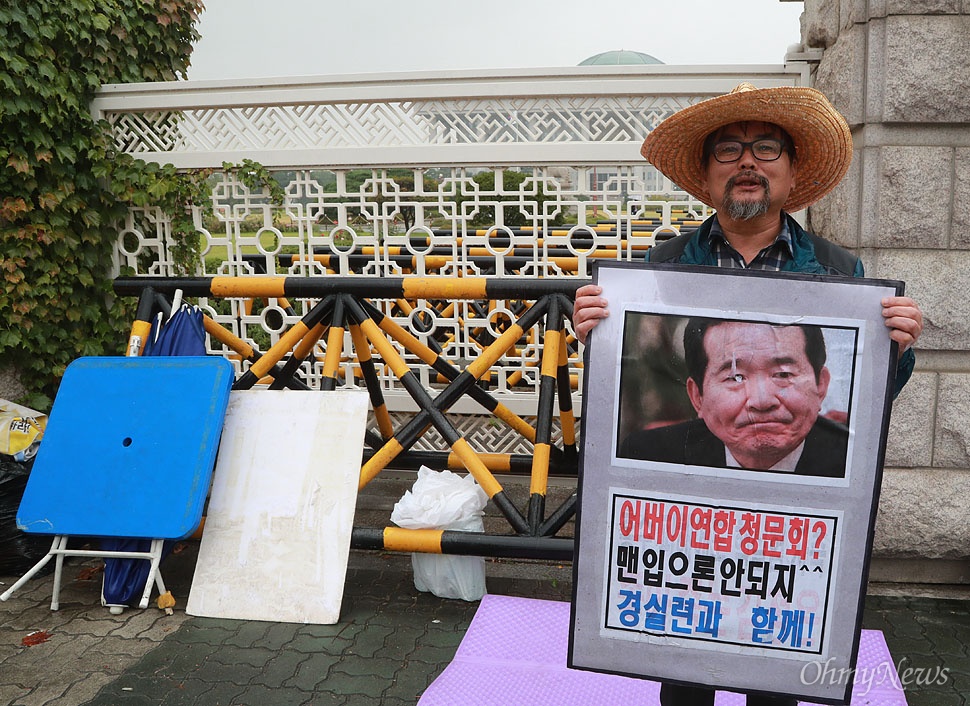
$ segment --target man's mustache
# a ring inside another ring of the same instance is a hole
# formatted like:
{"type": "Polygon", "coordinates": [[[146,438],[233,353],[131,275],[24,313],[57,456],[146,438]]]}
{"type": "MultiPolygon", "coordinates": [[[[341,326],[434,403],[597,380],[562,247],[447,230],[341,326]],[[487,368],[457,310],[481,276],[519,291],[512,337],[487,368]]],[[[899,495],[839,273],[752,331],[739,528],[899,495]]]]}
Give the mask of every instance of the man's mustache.
{"type": "Polygon", "coordinates": [[[739,181],[756,182],[767,191],[769,190],[769,182],[767,178],[751,170],[745,170],[729,178],[726,185],[728,190],[733,189],[739,181]]]}

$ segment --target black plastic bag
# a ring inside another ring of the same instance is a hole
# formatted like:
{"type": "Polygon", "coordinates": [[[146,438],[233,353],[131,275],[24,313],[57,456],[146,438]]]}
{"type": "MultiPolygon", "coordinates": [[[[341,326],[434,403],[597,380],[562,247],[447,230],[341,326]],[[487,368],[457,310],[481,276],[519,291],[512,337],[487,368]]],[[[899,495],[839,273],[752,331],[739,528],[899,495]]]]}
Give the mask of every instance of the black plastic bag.
{"type": "Polygon", "coordinates": [[[46,535],[29,535],[17,528],[16,517],[27,482],[33,461],[18,462],[6,456],[0,455],[0,575],[16,575],[25,573],[44,556],[49,552],[53,538],[46,535]]]}

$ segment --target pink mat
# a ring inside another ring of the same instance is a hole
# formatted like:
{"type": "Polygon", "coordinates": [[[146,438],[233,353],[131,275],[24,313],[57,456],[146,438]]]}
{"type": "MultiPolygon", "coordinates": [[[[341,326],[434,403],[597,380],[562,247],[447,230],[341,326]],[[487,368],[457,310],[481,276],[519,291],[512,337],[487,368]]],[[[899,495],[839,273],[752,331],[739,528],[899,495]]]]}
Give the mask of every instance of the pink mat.
{"type": "MultiPolygon", "coordinates": [[[[507,706],[512,703],[533,706],[578,706],[613,705],[618,703],[657,704],[659,683],[644,680],[566,668],[570,603],[491,595],[485,595],[453,661],[422,695],[418,706],[507,706]]],[[[892,679],[875,677],[870,684],[855,684],[852,702],[853,706],[907,706],[904,694],[892,679]]],[[[892,660],[881,632],[863,630],[857,667],[876,670],[878,665],[892,665],[892,660]]],[[[715,706],[745,706],[745,695],[718,691],[715,706]]]]}

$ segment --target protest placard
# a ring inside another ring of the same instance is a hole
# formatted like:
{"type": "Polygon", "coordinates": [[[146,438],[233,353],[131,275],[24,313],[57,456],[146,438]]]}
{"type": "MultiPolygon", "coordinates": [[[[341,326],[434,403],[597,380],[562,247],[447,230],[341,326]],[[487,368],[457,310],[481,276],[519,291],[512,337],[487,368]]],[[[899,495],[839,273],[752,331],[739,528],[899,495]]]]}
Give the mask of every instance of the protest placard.
{"type": "Polygon", "coordinates": [[[570,667],[743,691],[765,691],[830,703],[847,701],[852,684],[803,679],[807,664],[849,669],[855,666],[897,354],[882,320],[881,298],[902,293],[901,282],[643,264],[597,264],[594,276],[610,303],[611,316],[601,322],[587,341],[578,535],[569,653],[570,667]]]}

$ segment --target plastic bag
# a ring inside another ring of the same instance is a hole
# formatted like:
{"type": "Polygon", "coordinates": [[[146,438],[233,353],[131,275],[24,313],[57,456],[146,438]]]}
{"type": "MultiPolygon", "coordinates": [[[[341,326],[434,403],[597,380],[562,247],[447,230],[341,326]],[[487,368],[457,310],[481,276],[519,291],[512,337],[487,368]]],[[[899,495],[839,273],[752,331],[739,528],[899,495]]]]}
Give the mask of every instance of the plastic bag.
{"type": "Polygon", "coordinates": [[[35,411],[0,398],[0,455],[12,457],[14,461],[21,462],[29,460],[35,455],[46,428],[47,416],[35,411]]]}
{"type": "Polygon", "coordinates": [[[21,463],[0,455],[0,575],[11,575],[24,573],[29,569],[47,553],[51,545],[51,536],[26,535],[17,527],[16,517],[21,499],[27,483],[32,461],[21,463]]]}
{"type": "MultiPolygon", "coordinates": [[[[422,465],[414,484],[395,505],[390,520],[400,527],[410,529],[440,529],[482,532],[484,528],[482,516],[488,497],[471,475],[460,476],[449,471],[436,472],[422,465]]],[[[484,559],[476,557],[413,553],[412,560],[415,588],[445,598],[454,598],[469,601],[480,600],[485,593],[485,576],[484,559]]]]}

